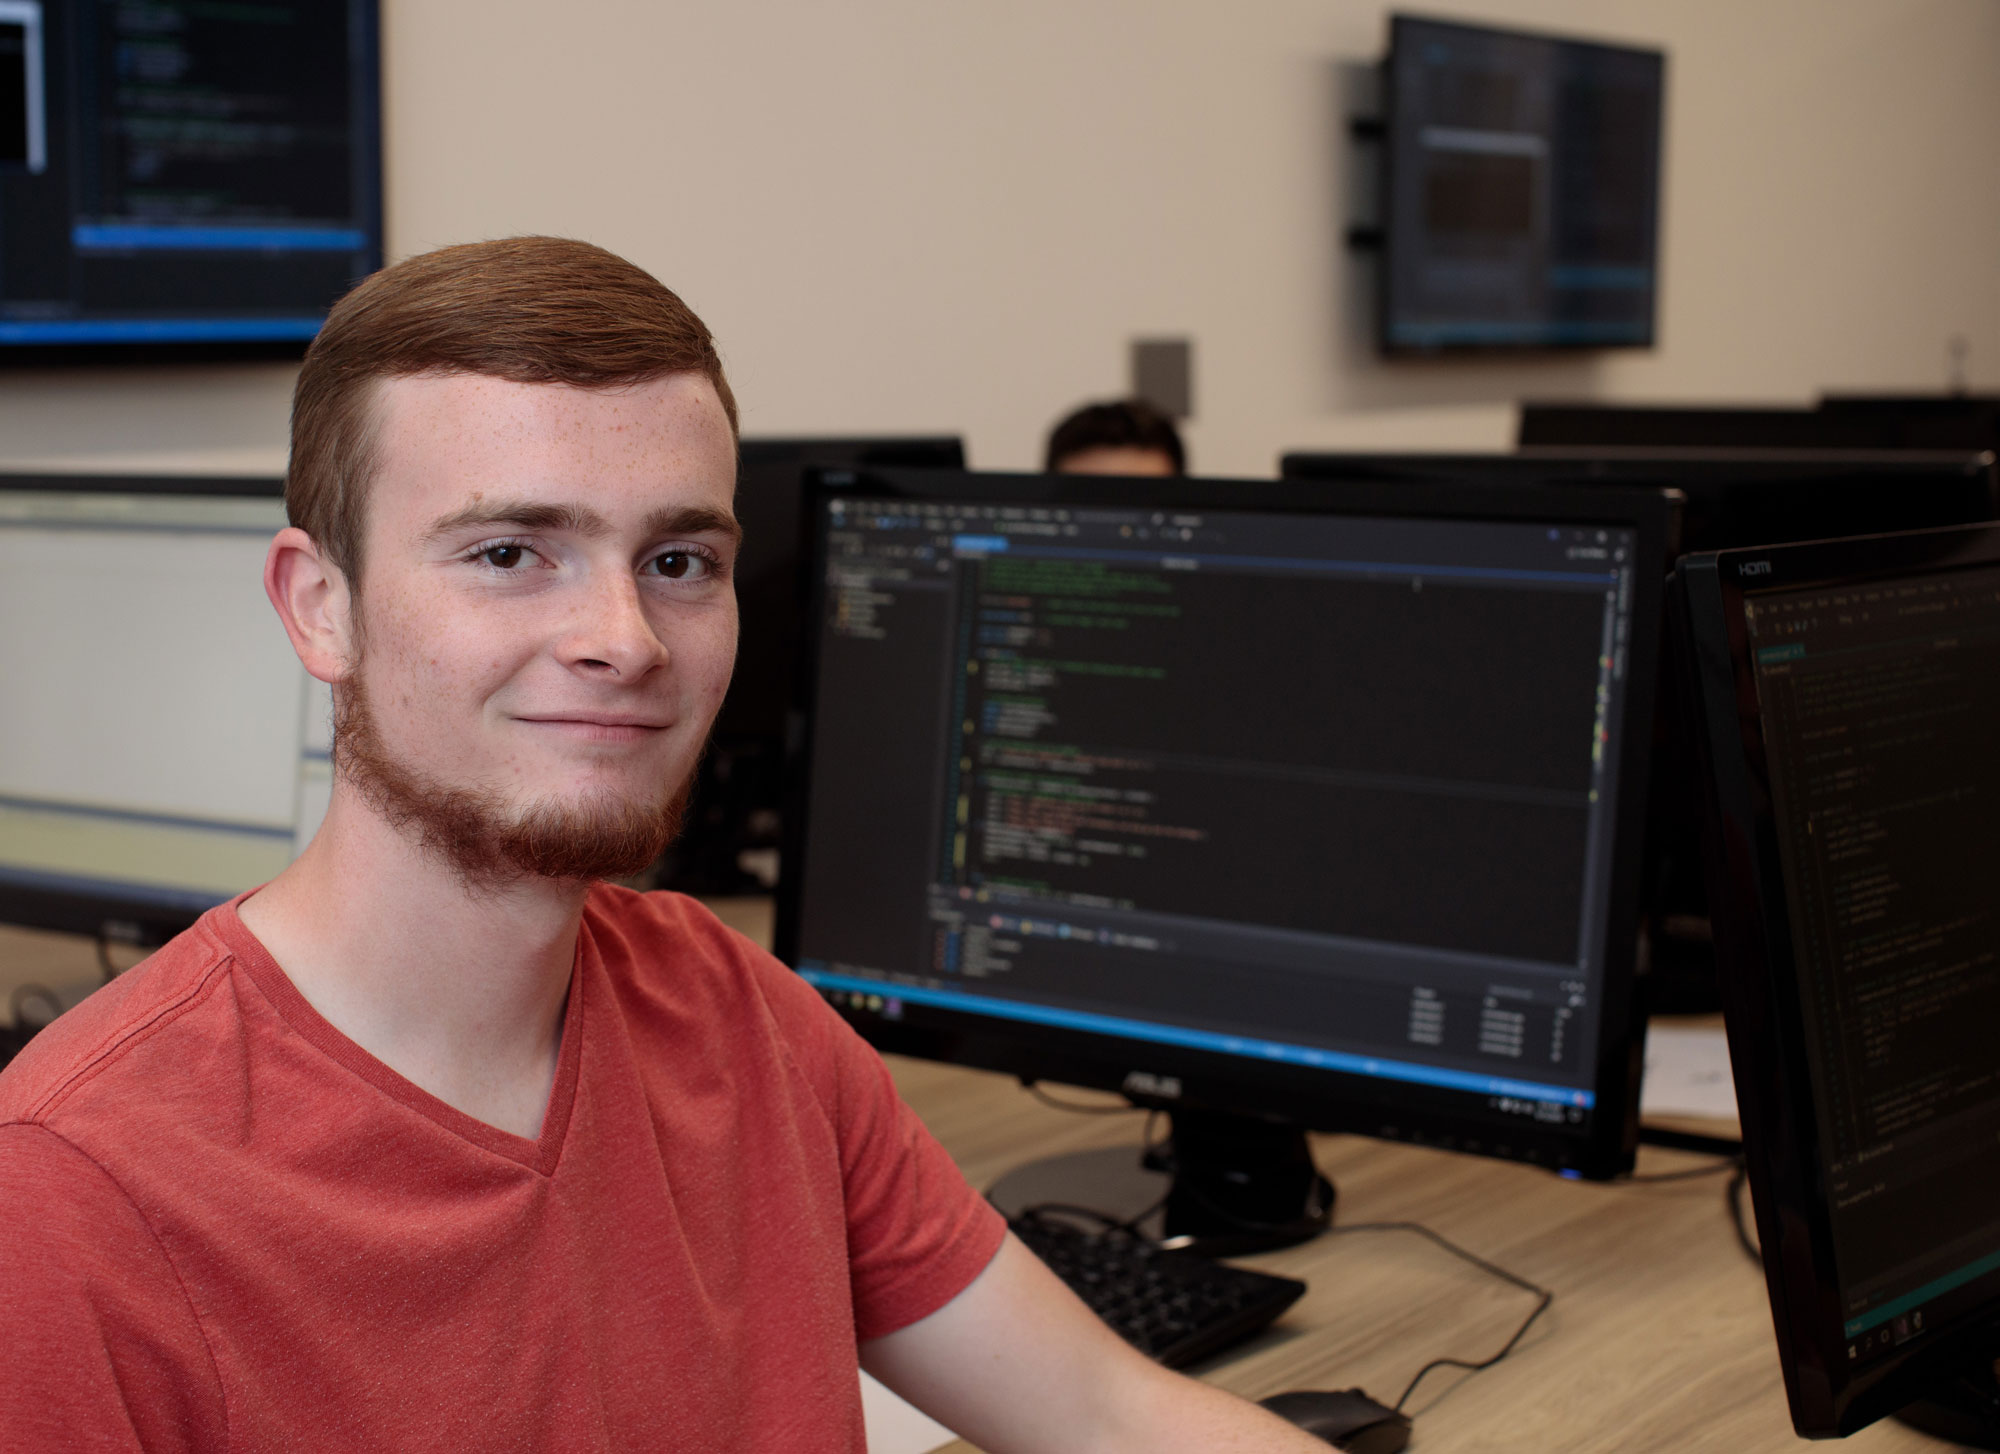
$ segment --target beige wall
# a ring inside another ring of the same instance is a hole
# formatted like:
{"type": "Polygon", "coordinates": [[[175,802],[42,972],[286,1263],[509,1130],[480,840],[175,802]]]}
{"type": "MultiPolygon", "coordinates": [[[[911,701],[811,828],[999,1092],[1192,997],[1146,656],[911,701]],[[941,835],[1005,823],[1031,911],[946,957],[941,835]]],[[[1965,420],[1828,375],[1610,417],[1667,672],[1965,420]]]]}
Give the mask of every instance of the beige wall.
{"type": "MultiPolygon", "coordinates": [[[[960,429],[981,467],[1030,466],[1048,422],[1077,399],[1122,391],[1128,337],[1186,333],[1197,341],[1196,465],[1210,473],[1264,473],[1285,446],[1503,447],[1520,396],[1804,401],[1821,387],[1942,388],[1950,335],[1966,336],[1974,386],[2000,388],[2000,7],[1991,0],[1460,0],[1419,9],[1662,45],[1670,52],[1660,346],[1654,350],[1557,360],[1383,363],[1369,346],[1369,266],[1340,247],[1360,161],[1341,127],[1383,45],[1385,5],[1340,0],[864,0],[664,4],[656,0],[384,0],[390,252],[535,229],[581,235],[628,254],[680,290],[719,332],[751,433],[960,429]]],[[[0,457],[277,468],[283,453],[286,368],[0,374],[0,457]]]]}

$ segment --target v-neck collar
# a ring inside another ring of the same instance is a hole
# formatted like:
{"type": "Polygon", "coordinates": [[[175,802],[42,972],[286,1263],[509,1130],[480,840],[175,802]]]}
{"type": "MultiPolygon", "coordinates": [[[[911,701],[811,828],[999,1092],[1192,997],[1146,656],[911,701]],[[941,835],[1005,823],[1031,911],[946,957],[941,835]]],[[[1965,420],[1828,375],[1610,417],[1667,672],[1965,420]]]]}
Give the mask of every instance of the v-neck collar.
{"type": "Polygon", "coordinates": [[[557,1067],[539,1138],[529,1139],[480,1121],[424,1090],[361,1047],[315,1010],[240,918],[237,907],[250,896],[247,892],[210,912],[210,925],[259,990],[294,1030],[323,1053],[383,1093],[469,1143],[527,1167],[546,1177],[554,1175],[577,1094],[584,1018],[583,962],[589,937],[587,924],[580,926],[565,1009],[557,1067]]]}

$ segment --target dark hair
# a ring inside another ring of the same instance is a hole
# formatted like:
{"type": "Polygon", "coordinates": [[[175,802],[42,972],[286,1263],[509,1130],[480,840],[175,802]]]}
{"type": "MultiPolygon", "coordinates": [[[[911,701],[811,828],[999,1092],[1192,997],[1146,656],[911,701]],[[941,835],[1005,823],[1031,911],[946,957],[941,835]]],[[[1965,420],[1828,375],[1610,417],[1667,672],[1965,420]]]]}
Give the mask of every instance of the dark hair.
{"type": "Polygon", "coordinates": [[[642,269],[601,248],[575,240],[530,236],[447,247],[400,262],[368,277],[338,302],[305,355],[294,393],[286,500],[288,515],[359,588],[365,499],[374,467],[374,403],[379,382],[401,376],[471,374],[524,383],[559,383],[588,388],[618,388],[681,372],[702,373],[712,382],[735,431],[737,410],[709,330],[681,299],[642,269]]]}
{"type": "Polygon", "coordinates": [[[1158,450],[1169,457],[1175,474],[1185,474],[1185,452],[1179,433],[1171,420],[1143,400],[1133,399],[1086,404],[1063,419],[1049,435],[1044,468],[1053,473],[1066,458],[1096,448],[1132,448],[1158,450]]]}

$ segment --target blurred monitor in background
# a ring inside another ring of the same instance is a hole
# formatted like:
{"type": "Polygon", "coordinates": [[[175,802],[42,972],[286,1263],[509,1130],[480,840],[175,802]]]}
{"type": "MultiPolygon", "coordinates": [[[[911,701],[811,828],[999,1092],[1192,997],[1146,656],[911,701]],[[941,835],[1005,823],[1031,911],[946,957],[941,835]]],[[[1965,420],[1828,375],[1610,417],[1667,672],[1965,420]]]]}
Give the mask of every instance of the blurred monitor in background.
{"type": "Polygon", "coordinates": [[[1185,448],[1173,421],[1141,399],[1088,403],[1068,415],[1050,432],[1044,467],[1047,473],[1177,477],[1186,474],[1185,448]]]}
{"type": "Polygon", "coordinates": [[[305,671],[265,604],[261,581],[266,547],[287,520],[280,478],[0,473],[0,923],[156,947],[191,925],[203,912],[278,875],[313,837],[331,793],[331,693],[305,671]]]}

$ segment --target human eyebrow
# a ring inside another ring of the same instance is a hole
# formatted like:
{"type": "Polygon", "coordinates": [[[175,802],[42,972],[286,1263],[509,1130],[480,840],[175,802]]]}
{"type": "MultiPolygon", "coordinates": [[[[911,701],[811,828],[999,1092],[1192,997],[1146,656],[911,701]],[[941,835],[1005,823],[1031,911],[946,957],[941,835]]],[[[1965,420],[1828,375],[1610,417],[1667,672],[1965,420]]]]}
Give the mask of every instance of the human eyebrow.
{"type": "Polygon", "coordinates": [[[583,505],[533,502],[502,502],[492,505],[472,505],[433,521],[423,538],[428,542],[472,528],[507,527],[524,531],[559,531],[597,538],[610,533],[611,527],[604,517],[583,505]]]}
{"type": "Polygon", "coordinates": [[[714,534],[725,536],[732,546],[740,543],[743,534],[741,525],[730,512],[698,506],[694,507],[670,507],[654,511],[646,517],[645,532],[648,538],[657,539],[675,536],[714,534]]]}

